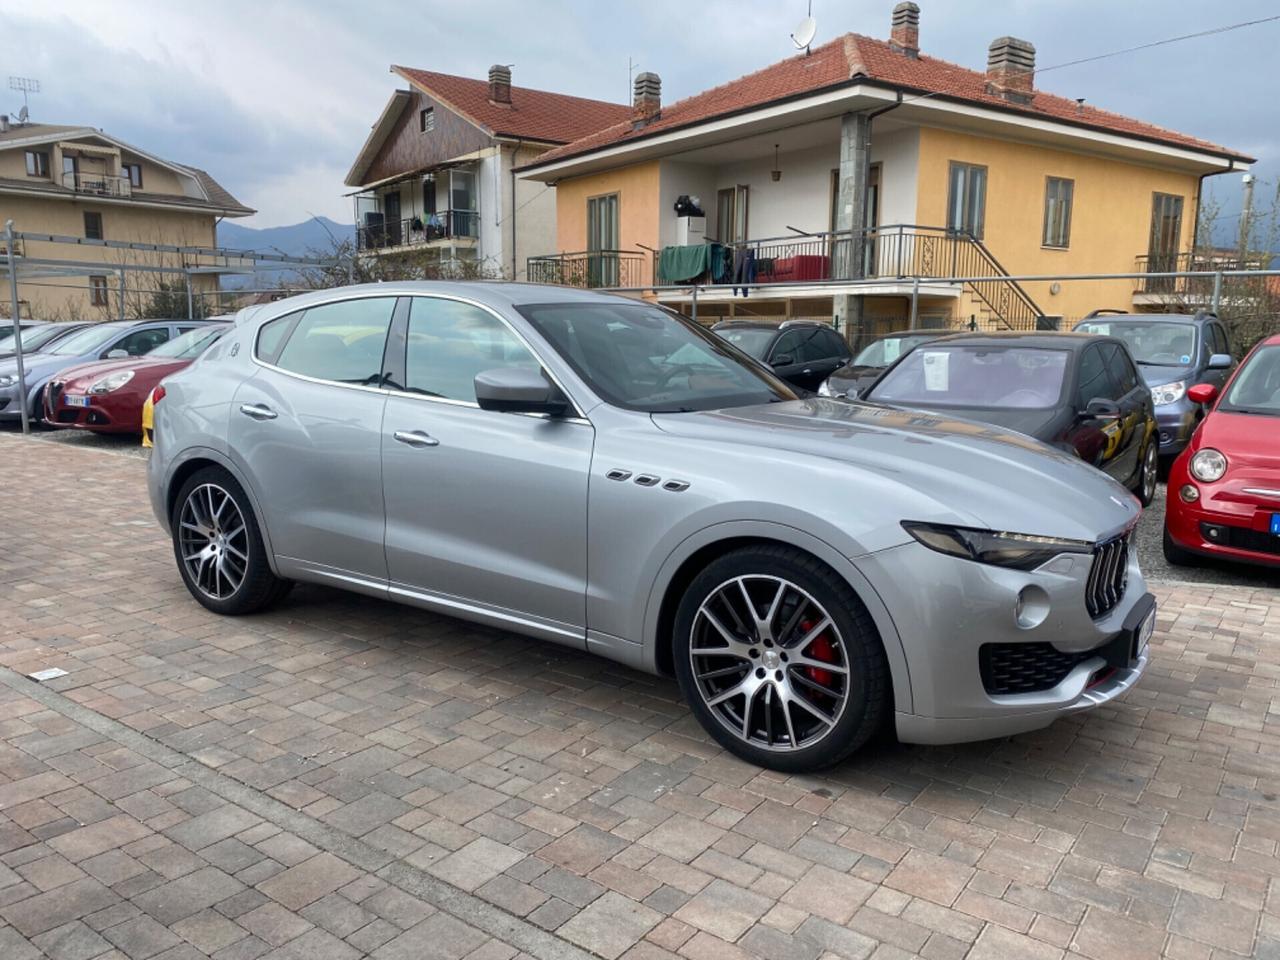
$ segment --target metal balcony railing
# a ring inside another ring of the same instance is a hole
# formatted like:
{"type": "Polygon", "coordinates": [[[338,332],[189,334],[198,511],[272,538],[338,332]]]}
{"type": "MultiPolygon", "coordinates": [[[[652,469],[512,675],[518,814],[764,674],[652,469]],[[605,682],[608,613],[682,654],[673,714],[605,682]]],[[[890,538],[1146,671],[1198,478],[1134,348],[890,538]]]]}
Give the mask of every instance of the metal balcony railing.
{"type": "MultiPolygon", "coordinates": [[[[1213,297],[1215,285],[1214,273],[1220,271],[1247,270],[1265,270],[1269,268],[1271,258],[1264,255],[1247,255],[1243,257],[1211,251],[1189,253],[1146,255],[1136,257],[1136,271],[1145,274],[1155,274],[1185,272],[1205,272],[1204,276],[1189,277],[1143,276],[1135,282],[1135,293],[1162,296],[1173,300],[1184,298],[1189,301],[1206,301],[1213,297]]],[[[1251,295],[1255,290],[1265,285],[1265,279],[1252,276],[1222,277],[1219,295],[1230,296],[1251,295]]]]}
{"type": "Polygon", "coordinates": [[[440,241],[464,239],[474,240],[479,238],[479,215],[477,211],[448,210],[389,221],[369,222],[357,227],[357,248],[362,251],[426,244],[440,241]]]}
{"type": "Polygon", "coordinates": [[[602,250],[565,253],[527,258],[527,278],[530,282],[554,284],[579,288],[639,287],[654,283],[650,257],[644,252],[602,250]]]}
{"type": "Polygon", "coordinates": [[[132,184],[129,178],[104,174],[79,172],[67,172],[62,175],[63,186],[76,192],[108,197],[127,198],[132,196],[132,184]]]}

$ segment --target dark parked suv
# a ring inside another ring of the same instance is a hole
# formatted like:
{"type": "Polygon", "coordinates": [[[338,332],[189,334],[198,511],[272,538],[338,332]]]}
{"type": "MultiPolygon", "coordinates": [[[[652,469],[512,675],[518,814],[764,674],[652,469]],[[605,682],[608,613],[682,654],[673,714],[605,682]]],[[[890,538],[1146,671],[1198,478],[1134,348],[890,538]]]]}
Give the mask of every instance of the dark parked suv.
{"type": "Polygon", "coordinates": [[[1188,398],[1187,390],[1196,384],[1209,383],[1221,390],[1236,364],[1225,328],[1216,315],[1205,310],[1192,314],[1130,314],[1116,310],[1098,310],[1075,326],[1075,331],[1112,336],[1123,341],[1128,348],[1153,396],[1159,431],[1159,455],[1167,463],[1185,448],[1196,425],[1203,414],[1200,406],[1188,398]]]}
{"type": "Polygon", "coordinates": [[[830,325],[814,321],[792,320],[778,325],[765,322],[729,320],[717,324],[711,329],[721,337],[751,356],[768,364],[779,377],[798,387],[814,391],[836,370],[849,361],[850,351],[845,341],[830,325]]]}

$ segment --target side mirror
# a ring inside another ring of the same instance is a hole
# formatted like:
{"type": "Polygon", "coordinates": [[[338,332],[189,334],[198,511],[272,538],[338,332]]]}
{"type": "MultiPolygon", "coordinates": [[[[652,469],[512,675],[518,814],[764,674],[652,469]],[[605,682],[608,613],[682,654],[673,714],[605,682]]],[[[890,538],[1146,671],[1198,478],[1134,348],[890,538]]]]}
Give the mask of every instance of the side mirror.
{"type": "Polygon", "coordinates": [[[474,386],[477,402],[481,409],[500,412],[519,413],[539,413],[554,416],[562,416],[570,406],[568,400],[558,387],[551,383],[540,369],[524,367],[506,367],[481,372],[474,377],[474,386]]]}
{"type": "Polygon", "coordinates": [[[1098,397],[1089,401],[1084,411],[1084,419],[1115,420],[1120,419],[1121,413],[1119,405],[1112,400],[1098,397]]]}
{"type": "Polygon", "coordinates": [[[1233,357],[1229,354],[1214,353],[1210,358],[1208,365],[1208,369],[1230,369],[1233,363],[1233,357]]]}
{"type": "Polygon", "coordinates": [[[794,359],[792,355],[788,354],[782,354],[770,360],[770,366],[775,367],[785,366],[794,363],[794,359]]]}
{"type": "Polygon", "coordinates": [[[119,359],[128,358],[129,354],[127,350],[120,348],[116,348],[109,351],[105,354],[105,359],[119,359]]]}
{"type": "Polygon", "coordinates": [[[1212,403],[1218,395],[1218,388],[1213,384],[1202,383],[1190,387],[1187,391],[1188,398],[1193,402],[1198,404],[1205,405],[1212,403]]]}

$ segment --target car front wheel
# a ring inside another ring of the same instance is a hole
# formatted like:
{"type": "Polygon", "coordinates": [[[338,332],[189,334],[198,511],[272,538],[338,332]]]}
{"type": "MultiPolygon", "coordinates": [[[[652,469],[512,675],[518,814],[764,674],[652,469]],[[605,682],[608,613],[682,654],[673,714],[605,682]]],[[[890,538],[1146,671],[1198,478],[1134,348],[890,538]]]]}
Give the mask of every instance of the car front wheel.
{"type": "Polygon", "coordinates": [[[1159,455],[1157,438],[1151,437],[1143,453],[1136,492],[1143,507],[1150,506],[1155,497],[1159,472],[1159,455]]]}
{"type": "Polygon", "coordinates": [[[791,773],[836,764],[864,744],[882,724],[890,706],[889,670],[879,636],[866,608],[849,585],[825,565],[797,549],[762,545],[735,550],[712,562],[691,582],[676,613],[674,661],[682,692],[702,725],[723,747],[752,763],[791,773]]]}
{"type": "Polygon", "coordinates": [[[290,590],[291,582],[277,578],[271,570],[262,538],[244,490],[230,473],[219,467],[205,467],[186,480],[177,496],[171,521],[174,552],[182,578],[192,596],[208,609],[223,615],[241,615],[264,609],[280,600],[290,590]]]}

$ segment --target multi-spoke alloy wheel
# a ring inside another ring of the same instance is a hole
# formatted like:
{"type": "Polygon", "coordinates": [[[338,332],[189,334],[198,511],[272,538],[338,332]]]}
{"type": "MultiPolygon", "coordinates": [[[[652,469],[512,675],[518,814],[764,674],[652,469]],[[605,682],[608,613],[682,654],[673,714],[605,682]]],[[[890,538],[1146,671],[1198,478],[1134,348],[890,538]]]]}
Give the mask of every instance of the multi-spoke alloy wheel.
{"type": "Polygon", "coordinates": [[[738,576],[719,585],[702,602],[695,617],[689,650],[692,672],[704,703],[727,730],[751,745],[770,750],[794,750],[813,745],[828,735],[838,723],[849,699],[850,663],[840,632],[831,616],[809,593],[784,578],[765,575],[738,576]]]}
{"type": "Polygon", "coordinates": [[[215,600],[223,600],[233,595],[243,584],[249,560],[248,531],[239,507],[227,491],[214,483],[205,483],[192,490],[184,501],[179,520],[180,530],[179,537],[182,559],[192,583],[207,596],[215,600]]]}
{"type": "Polygon", "coordinates": [[[1140,499],[1143,506],[1149,506],[1155,497],[1159,469],[1158,450],[1158,441],[1153,437],[1148,443],[1144,455],[1141,476],[1140,499]]]}

